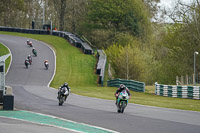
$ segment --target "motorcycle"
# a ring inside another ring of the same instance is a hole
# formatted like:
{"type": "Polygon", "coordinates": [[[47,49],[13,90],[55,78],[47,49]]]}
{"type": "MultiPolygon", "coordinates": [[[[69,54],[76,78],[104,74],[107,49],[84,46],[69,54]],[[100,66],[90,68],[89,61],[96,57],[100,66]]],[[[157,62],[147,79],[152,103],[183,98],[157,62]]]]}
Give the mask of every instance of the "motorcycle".
{"type": "Polygon", "coordinates": [[[32,50],[32,53],[35,55],[33,56],[37,56],[37,51],[36,50],[32,50]]]}
{"type": "Polygon", "coordinates": [[[28,44],[31,48],[33,46],[31,41],[27,40],[27,46],[28,44]]]}
{"type": "Polygon", "coordinates": [[[29,45],[30,41],[31,40],[27,40],[27,45],[29,45]]]}
{"type": "Polygon", "coordinates": [[[126,108],[126,105],[127,107],[129,97],[127,92],[128,91],[124,90],[119,94],[117,101],[117,112],[119,113],[123,113],[125,108],[126,108]]]}
{"type": "Polygon", "coordinates": [[[25,65],[27,69],[28,68],[29,62],[30,61],[25,61],[25,65]]]}
{"type": "Polygon", "coordinates": [[[32,42],[30,42],[29,45],[31,47],[33,47],[32,42]]]}
{"type": "Polygon", "coordinates": [[[31,66],[32,62],[32,58],[28,58],[29,63],[31,66]]]}
{"type": "Polygon", "coordinates": [[[67,97],[69,94],[69,92],[67,88],[62,88],[64,89],[59,89],[58,96],[59,97],[57,97],[59,102],[59,106],[62,106],[64,102],[65,100],[66,102],[67,97]]]}
{"type": "Polygon", "coordinates": [[[46,70],[48,70],[49,66],[48,62],[46,62],[44,63],[46,70]]]}

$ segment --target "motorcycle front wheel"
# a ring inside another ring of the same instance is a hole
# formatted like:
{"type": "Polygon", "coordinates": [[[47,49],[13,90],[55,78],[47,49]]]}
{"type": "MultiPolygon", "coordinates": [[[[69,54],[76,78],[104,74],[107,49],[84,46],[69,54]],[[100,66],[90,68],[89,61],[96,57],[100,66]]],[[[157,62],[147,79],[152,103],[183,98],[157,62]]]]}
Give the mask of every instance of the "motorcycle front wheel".
{"type": "Polygon", "coordinates": [[[62,106],[64,102],[64,97],[62,96],[60,96],[59,101],[59,106],[62,106]]]}
{"type": "Polygon", "coordinates": [[[123,113],[126,106],[126,104],[127,103],[123,102],[121,104],[121,113],[123,113]]]}

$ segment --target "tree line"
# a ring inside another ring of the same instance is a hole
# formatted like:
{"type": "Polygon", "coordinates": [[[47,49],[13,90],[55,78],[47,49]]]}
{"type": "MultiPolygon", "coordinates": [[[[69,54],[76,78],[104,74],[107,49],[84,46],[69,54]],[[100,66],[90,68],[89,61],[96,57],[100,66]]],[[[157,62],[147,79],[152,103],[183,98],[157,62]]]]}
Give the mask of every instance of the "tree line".
{"type": "MultiPolygon", "coordinates": [[[[175,84],[176,76],[186,75],[192,75],[194,62],[193,57],[195,51],[200,51],[200,5],[198,0],[193,0],[193,2],[189,4],[185,4],[179,0],[173,10],[163,10],[162,13],[170,17],[173,23],[165,23],[156,21],[156,16],[158,12],[159,8],[158,4],[161,0],[0,0],[0,25],[14,27],[31,28],[32,21],[35,21],[35,28],[42,28],[42,24],[48,24],[52,21],[54,27],[61,31],[68,31],[87,38],[93,45],[96,49],[100,48],[105,50],[108,57],[108,60],[113,77],[111,78],[117,78],[130,79],[142,81],[148,84],[152,84],[156,82],[167,84],[175,84]]],[[[200,68],[198,58],[197,56],[196,68],[198,73],[200,68]]]]}

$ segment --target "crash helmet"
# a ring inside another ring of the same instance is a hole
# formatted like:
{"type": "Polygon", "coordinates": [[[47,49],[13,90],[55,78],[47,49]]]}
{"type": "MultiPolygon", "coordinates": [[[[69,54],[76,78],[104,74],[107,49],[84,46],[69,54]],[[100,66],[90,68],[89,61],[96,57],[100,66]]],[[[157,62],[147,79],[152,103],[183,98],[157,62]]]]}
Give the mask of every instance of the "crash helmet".
{"type": "Polygon", "coordinates": [[[31,44],[32,44],[31,40],[30,43],[31,44]]]}
{"type": "Polygon", "coordinates": [[[126,86],[124,84],[120,84],[120,89],[122,89],[126,86]]]}
{"type": "Polygon", "coordinates": [[[28,57],[31,57],[31,55],[28,55],[28,57]]]}
{"type": "Polygon", "coordinates": [[[65,81],[64,86],[68,86],[68,83],[66,82],[65,81]]]}

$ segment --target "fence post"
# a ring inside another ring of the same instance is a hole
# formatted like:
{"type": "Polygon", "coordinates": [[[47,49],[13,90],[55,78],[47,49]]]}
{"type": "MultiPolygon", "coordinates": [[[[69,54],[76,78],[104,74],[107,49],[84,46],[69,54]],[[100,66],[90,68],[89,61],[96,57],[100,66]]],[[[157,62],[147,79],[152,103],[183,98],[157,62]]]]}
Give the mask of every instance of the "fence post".
{"type": "Polygon", "coordinates": [[[193,74],[193,83],[195,86],[195,74],[193,74]]]}
{"type": "Polygon", "coordinates": [[[188,75],[186,75],[186,85],[188,85],[188,75]]]}
{"type": "Polygon", "coordinates": [[[184,85],[184,78],[185,77],[181,76],[181,84],[184,85]]]}
{"type": "Polygon", "coordinates": [[[178,85],[179,81],[179,77],[177,75],[176,77],[176,85],[178,85]]]}

